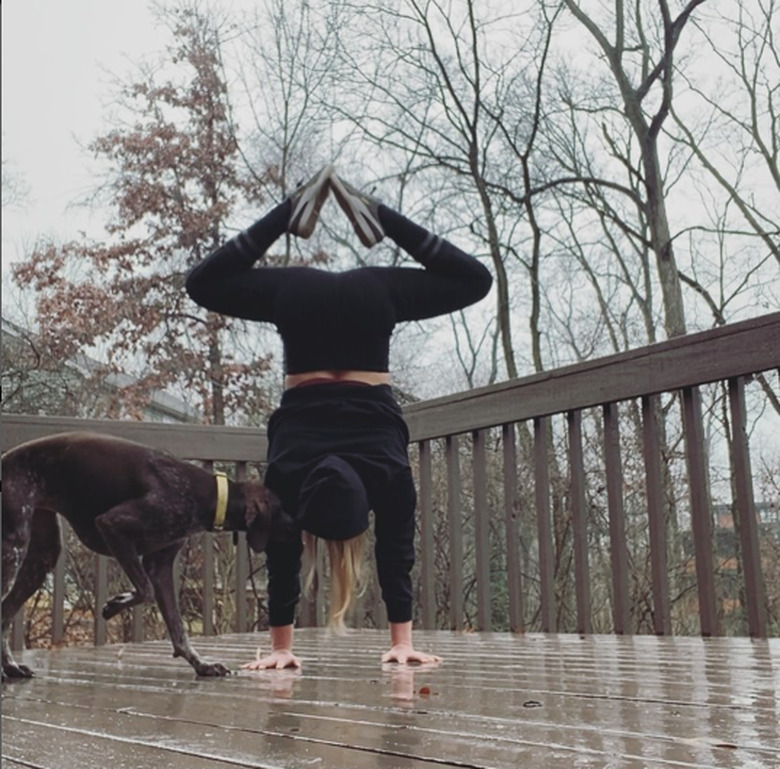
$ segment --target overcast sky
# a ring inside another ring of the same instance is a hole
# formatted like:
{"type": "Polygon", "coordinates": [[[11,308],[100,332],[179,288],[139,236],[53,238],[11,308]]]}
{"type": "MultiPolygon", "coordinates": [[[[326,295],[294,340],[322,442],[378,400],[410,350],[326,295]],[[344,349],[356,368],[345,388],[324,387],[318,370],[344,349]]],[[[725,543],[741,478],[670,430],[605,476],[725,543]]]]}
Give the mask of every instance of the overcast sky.
{"type": "Polygon", "coordinates": [[[108,79],[105,68],[118,75],[130,70],[132,61],[163,48],[168,36],[157,26],[145,0],[8,0],[2,3],[2,157],[6,168],[21,177],[29,187],[29,200],[25,210],[4,209],[2,227],[3,264],[18,256],[24,246],[41,234],[52,234],[64,240],[77,234],[79,229],[90,229],[87,212],[68,210],[68,204],[95,185],[87,170],[87,161],[77,145],[87,143],[107,126],[103,117],[108,79]]]}

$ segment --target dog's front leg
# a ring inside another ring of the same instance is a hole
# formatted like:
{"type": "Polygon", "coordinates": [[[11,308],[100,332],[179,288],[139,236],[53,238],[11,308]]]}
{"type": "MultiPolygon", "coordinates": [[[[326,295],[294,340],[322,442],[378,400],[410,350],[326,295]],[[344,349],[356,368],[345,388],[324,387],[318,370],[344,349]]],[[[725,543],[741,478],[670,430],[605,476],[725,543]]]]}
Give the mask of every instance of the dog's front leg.
{"type": "Polygon", "coordinates": [[[168,548],[145,556],[142,561],[154,590],[157,603],[167,627],[174,651],[174,656],[184,657],[200,676],[225,676],[230,674],[230,670],[223,664],[205,662],[191,646],[182,622],[173,576],[174,561],[182,543],[178,543],[168,548]]]}
{"type": "Polygon", "coordinates": [[[31,678],[34,674],[32,670],[27,666],[16,662],[11,652],[7,638],[3,637],[2,642],[2,681],[13,679],[31,678]]]}
{"type": "Polygon", "coordinates": [[[152,587],[140,559],[135,544],[144,534],[139,528],[143,519],[143,501],[137,500],[117,505],[95,519],[95,526],[102,538],[107,550],[119,563],[135,588],[133,592],[120,594],[109,599],[102,609],[102,616],[108,620],[123,610],[139,604],[151,602],[153,597],[152,587]]]}

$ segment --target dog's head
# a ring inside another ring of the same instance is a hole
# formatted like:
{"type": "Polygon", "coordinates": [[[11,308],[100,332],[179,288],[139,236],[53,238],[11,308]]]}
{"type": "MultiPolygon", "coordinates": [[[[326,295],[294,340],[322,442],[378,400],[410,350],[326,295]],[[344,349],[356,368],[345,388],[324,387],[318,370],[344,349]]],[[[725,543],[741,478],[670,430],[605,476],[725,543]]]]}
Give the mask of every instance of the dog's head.
{"type": "Polygon", "coordinates": [[[279,498],[269,489],[259,482],[255,481],[250,481],[245,484],[245,516],[247,536],[247,540],[253,551],[258,552],[264,551],[270,538],[276,541],[292,541],[296,536],[300,536],[293,520],[283,509],[279,498]]]}

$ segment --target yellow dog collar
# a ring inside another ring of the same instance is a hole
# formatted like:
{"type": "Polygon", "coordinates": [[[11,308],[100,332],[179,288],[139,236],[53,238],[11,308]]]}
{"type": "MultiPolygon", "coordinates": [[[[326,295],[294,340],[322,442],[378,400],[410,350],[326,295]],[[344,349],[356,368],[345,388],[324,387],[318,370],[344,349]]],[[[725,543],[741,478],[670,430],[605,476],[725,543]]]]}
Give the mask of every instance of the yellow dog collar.
{"type": "Polygon", "coordinates": [[[217,502],[213,529],[216,531],[222,531],[224,525],[227,507],[228,497],[228,481],[225,472],[216,472],[215,475],[217,486],[217,502]]]}

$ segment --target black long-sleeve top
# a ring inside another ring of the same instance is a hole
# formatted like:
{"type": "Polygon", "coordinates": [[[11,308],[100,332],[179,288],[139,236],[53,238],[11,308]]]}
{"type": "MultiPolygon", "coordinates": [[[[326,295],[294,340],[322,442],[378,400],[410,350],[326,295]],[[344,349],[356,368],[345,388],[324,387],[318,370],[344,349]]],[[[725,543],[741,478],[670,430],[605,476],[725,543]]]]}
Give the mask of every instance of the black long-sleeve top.
{"type": "MultiPolygon", "coordinates": [[[[238,235],[193,268],[185,281],[188,294],[200,305],[225,315],[273,323],[281,335],[285,353],[285,372],[291,374],[321,370],[388,371],[389,341],[396,323],[420,320],[456,311],[481,300],[491,288],[492,276],[481,263],[443,238],[434,235],[391,209],[380,206],[380,219],[387,235],[424,267],[367,267],[338,272],[302,267],[257,267],[253,266],[287,227],[291,205],[283,203],[246,231],[238,235]]],[[[411,620],[411,570],[414,560],[414,519],[412,514],[391,533],[385,525],[383,537],[377,528],[376,556],[383,565],[380,582],[391,622],[411,620]]],[[[300,547],[280,546],[277,551],[268,550],[269,587],[274,584],[273,596],[269,594],[270,625],[291,624],[299,593],[300,547]]]]}
{"type": "Polygon", "coordinates": [[[345,370],[388,371],[389,341],[396,323],[429,318],[459,310],[485,297],[493,281],[489,272],[478,260],[386,207],[380,207],[380,217],[389,235],[426,269],[407,267],[367,267],[334,273],[309,267],[253,267],[269,246],[284,230],[286,219],[278,213],[286,207],[282,204],[264,219],[223,246],[190,271],[186,285],[189,295],[200,305],[225,315],[274,323],[281,336],[285,353],[285,373],[292,374],[320,370],[345,370]],[[275,215],[283,224],[270,220],[275,215]]]}

